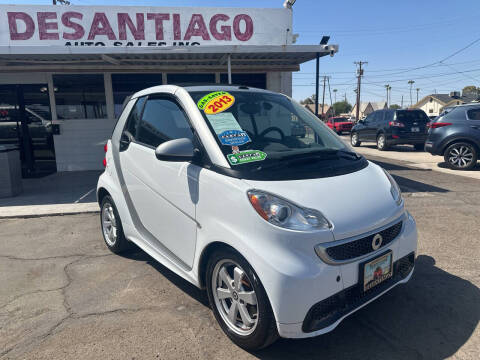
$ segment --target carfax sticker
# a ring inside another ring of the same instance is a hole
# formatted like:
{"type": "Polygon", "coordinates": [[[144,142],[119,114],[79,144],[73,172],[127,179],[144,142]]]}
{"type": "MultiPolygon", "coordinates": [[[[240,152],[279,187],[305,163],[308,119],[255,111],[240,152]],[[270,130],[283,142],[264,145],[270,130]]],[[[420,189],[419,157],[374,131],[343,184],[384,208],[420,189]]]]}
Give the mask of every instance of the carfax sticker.
{"type": "Polygon", "coordinates": [[[235,146],[239,146],[247,143],[251,141],[248,135],[245,131],[241,130],[227,130],[217,135],[222,145],[235,146]]]}
{"type": "Polygon", "coordinates": [[[235,100],[234,96],[224,91],[216,91],[218,92],[213,92],[206,95],[199,100],[197,104],[198,108],[206,113],[211,115],[220,113],[228,109],[234,104],[235,100]]]}
{"type": "Polygon", "coordinates": [[[229,154],[227,155],[228,161],[229,161],[231,165],[236,165],[253,162],[260,161],[262,161],[266,159],[267,155],[266,153],[258,150],[245,150],[247,151],[242,151],[237,153],[229,154]]]}

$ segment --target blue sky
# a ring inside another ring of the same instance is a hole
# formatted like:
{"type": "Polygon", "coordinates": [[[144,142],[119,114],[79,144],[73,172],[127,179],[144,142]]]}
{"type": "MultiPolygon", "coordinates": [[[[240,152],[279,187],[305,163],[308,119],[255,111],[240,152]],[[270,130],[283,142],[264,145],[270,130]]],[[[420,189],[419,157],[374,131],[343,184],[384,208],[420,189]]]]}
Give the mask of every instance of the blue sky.
{"type": "MultiPolygon", "coordinates": [[[[362,89],[362,101],[385,101],[385,83],[392,86],[392,102],[400,104],[403,94],[405,104],[409,104],[410,100],[408,80],[415,80],[414,88],[419,88],[419,98],[435,92],[444,93],[461,89],[467,85],[480,85],[480,41],[463,51],[439,64],[439,62],[480,37],[478,22],[480,15],[480,4],[478,0],[465,0],[454,2],[426,0],[380,1],[366,0],[362,1],[344,0],[330,1],[308,0],[298,0],[294,6],[294,32],[300,35],[297,44],[317,44],[323,35],[331,35],[330,43],[340,44],[340,52],[334,57],[321,58],[320,73],[330,76],[331,89],[337,89],[337,99],[346,95],[350,102],[354,102],[355,96],[353,91],[356,85],[354,61],[367,61],[362,89]]],[[[273,7],[282,7],[283,0],[203,1],[171,0],[70,0],[73,5],[122,5],[189,6],[273,7]]],[[[314,61],[301,65],[301,71],[293,75],[293,96],[297,99],[302,99],[314,93],[314,61]]],[[[0,0],[0,3],[31,4],[51,4],[51,0],[0,0]]],[[[415,103],[417,93],[414,89],[413,98],[415,103]]],[[[326,104],[330,101],[327,89],[326,104]]]]}

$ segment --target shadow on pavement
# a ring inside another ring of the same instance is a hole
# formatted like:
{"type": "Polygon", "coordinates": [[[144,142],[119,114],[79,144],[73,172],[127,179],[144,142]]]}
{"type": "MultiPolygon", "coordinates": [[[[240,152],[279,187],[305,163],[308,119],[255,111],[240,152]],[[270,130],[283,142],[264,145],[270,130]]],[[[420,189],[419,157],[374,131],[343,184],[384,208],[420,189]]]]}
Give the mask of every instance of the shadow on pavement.
{"type": "Polygon", "coordinates": [[[314,358],[329,359],[444,359],[456,353],[473,333],[480,320],[480,290],[470,282],[442,270],[435,266],[435,260],[429,256],[422,255],[417,258],[415,273],[409,283],[399,286],[343,321],[334,331],[318,337],[304,340],[280,340],[270,348],[254,353],[259,359],[310,359],[314,358]]]}
{"type": "Polygon", "coordinates": [[[151,266],[160,273],[173,284],[185,293],[192,298],[205,306],[209,307],[209,303],[208,298],[206,292],[198,288],[194,285],[187,281],[170,270],[161,264],[151,257],[141,249],[134,244],[135,248],[131,251],[120,254],[119,255],[125,258],[144,262],[151,266]]]}
{"type": "MultiPolygon", "coordinates": [[[[416,181],[409,178],[397,175],[393,173],[391,174],[395,179],[401,188],[403,192],[407,193],[422,192],[435,192],[444,193],[449,192],[449,190],[428,184],[424,182],[416,181]]],[[[402,170],[420,172],[430,171],[432,170],[418,169],[413,169],[405,166],[394,164],[388,163],[374,159],[370,161],[372,161],[386,170],[390,172],[393,171],[400,171],[402,170]]]]}
{"type": "MultiPolygon", "coordinates": [[[[414,273],[409,283],[398,286],[382,297],[347,318],[332,332],[314,338],[297,340],[281,339],[268,348],[251,354],[261,359],[310,359],[315,358],[330,359],[444,359],[456,353],[473,333],[480,320],[480,289],[470,282],[436,267],[434,258],[421,254],[417,259],[414,273]]],[[[206,293],[175,274],[140,250],[123,255],[128,258],[146,262],[188,295],[202,304],[209,307],[206,293]]]]}
{"type": "Polygon", "coordinates": [[[0,198],[0,207],[8,206],[46,205],[96,202],[96,194],[95,190],[101,171],[91,170],[93,171],[74,171],[58,172],[51,175],[40,178],[34,178],[22,179],[23,191],[20,195],[14,197],[0,198]]]}
{"type": "MultiPolygon", "coordinates": [[[[441,162],[436,165],[440,168],[446,169],[450,169],[447,163],[445,162],[441,162]]],[[[480,162],[478,162],[476,166],[471,170],[465,170],[468,171],[480,171],[480,162]]],[[[460,172],[464,170],[462,170],[454,170],[460,172]]]]}

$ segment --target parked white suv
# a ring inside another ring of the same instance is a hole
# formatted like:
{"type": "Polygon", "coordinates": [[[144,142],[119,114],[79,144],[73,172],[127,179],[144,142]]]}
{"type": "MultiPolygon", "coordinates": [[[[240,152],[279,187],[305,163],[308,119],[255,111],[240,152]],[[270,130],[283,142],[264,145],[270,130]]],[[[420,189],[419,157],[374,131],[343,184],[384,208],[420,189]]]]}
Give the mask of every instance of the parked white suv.
{"type": "Polygon", "coordinates": [[[405,209],[399,187],[386,171],[357,154],[311,113],[285,95],[241,86],[202,86],[182,87],[166,85],[150,88],[136,93],[127,104],[106,147],[105,170],[98,182],[97,196],[101,207],[101,227],[106,244],[114,252],[123,251],[133,242],[161,263],[196,286],[206,289],[215,316],[225,333],[239,346],[257,350],[270,344],[279,336],[287,338],[311,337],[331,331],[347,316],[400,283],[406,283],[412,275],[417,244],[416,222],[405,209]],[[306,128],[300,135],[293,131],[300,124],[306,128]]]}

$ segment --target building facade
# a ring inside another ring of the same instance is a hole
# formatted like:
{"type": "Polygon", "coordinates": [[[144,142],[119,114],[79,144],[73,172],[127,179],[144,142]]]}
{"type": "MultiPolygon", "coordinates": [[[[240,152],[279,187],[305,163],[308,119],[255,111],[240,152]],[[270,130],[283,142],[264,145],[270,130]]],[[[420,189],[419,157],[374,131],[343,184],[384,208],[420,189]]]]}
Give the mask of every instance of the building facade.
{"type": "Polygon", "coordinates": [[[301,63],[329,54],[333,55],[339,48],[334,45],[292,45],[292,9],[152,7],[65,6],[34,6],[0,5],[0,143],[15,143],[22,149],[22,161],[29,172],[87,170],[100,169],[102,165],[103,146],[111,133],[126,97],[141,89],[161,84],[204,83],[231,83],[267,89],[292,95],[292,71],[298,71],[301,63]]]}

